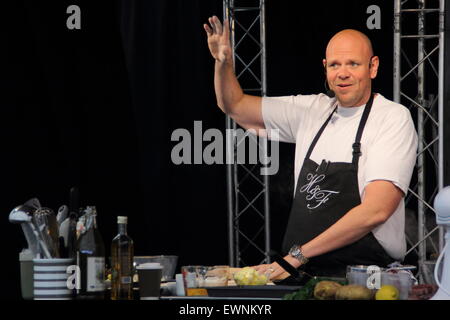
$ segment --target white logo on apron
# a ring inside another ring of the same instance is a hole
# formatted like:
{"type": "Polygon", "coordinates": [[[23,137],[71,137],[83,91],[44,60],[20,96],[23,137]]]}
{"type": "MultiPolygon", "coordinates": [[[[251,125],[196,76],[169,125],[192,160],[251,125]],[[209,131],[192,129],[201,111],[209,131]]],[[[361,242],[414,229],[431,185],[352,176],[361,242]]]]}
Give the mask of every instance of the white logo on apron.
{"type": "Polygon", "coordinates": [[[301,187],[300,192],[301,193],[307,192],[306,201],[315,201],[315,207],[307,203],[307,209],[315,209],[319,207],[328,201],[331,194],[338,194],[338,191],[324,190],[321,189],[319,183],[325,179],[325,174],[319,174],[307,173],[307,179],[308,183],[301,187]]]}

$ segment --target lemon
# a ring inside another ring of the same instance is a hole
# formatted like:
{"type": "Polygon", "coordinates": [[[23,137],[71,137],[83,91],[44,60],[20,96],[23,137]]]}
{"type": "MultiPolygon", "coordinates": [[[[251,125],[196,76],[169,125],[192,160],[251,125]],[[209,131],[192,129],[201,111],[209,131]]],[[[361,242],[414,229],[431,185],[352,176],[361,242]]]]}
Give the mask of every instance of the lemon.
{"type": "Polygon", "coordinates": [[[399,298],[399,291],[395,286],[391,285],[384,285],[376,292],[375,299],[378,300],[398,300],[399,298]]]}

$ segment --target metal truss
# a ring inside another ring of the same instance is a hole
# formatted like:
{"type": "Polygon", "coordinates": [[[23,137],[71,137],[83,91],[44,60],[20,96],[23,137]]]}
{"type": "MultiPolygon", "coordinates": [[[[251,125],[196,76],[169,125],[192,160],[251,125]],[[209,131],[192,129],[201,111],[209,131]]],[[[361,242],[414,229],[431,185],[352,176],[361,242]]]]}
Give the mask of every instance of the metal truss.
{"type": "MultiPolygon", "coordinates": [[[[417,240],[415,244],[410,238],[406,238],[411,247],[406,254],[415,251],[418,257],[418,278],[421,283],[434,283],[433,273],[435,262],[433,258],[443,247],[443,229],[436,226],[433,204],[434,197],[443,186],[443,107],[443,89],[444,25],[444,0],[394,0],[394,101],[407,106],[415,119],[419,142],[416,168],[405,204],[417,206],[417,240]]],[[[407,211],[408,214],[413,214],[415,219],[416,212],[407,211]]]]}
{"type": "MultiPolygon", "coordinates": [[[[226,121],[226,129],[234,133],[231,137],[227,134],[227,156],[229,156],[229,150],[233,150],[234,160],[231,164],[227,165],[227,186],[228,218],[229,250],[229,262],[231,266],[242,266],[271,262],[267,254],[270,249],[269,180],[267,175],[260,175],[260,169],[264,166],[259,163],[243,163],[237,159],[238,149],[245,147],[246,142],[258,144],[259,154],[267,154],[267,144],[252,134],[240,135],[236,133],[241,130],[233,120],[227,116],[226,121]]],[[[235,73],[244,92],[248,94],[266,96],[266,62],[265,39],[265,0],[223,0],[224,18],[230,19],[230,33],[233,51],[235,73]]]]}

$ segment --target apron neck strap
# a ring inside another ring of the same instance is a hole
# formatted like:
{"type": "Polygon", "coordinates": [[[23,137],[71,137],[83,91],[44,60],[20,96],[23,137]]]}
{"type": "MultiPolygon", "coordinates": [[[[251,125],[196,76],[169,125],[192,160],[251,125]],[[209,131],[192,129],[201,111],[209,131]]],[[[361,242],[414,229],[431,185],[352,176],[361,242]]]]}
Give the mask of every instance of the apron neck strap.
{"type": "Polygon", "coordinates": [[[366,105],[362,116],[360,122],[357,132],[356,136],[355,141],[352,146],[353,150],[353,155],[352,162],[356,167],[356,171],[358,168],[359,157],[362,155],[361,150],[361,143],[360,143],[364,128],[371,110],[374,98],[374,94],[372,92],[369,100],[366,105]]]}
{"type": "Polygon", "coordinates": [[[338,107],[337,108],[337,104],[333,111],[329,116],[316,135],[313,140],[311,144],[305,157],[307,159],[309,159],[312,152],[321,135],[329,122],[331,118],[336,111],[338,107]]]}
{"type": "MultiPolygon", "coordinates": [[[[361,155],[361,143],[360,143],[363,131],[369,115],[373,102],[375,94],[371,93],[370,97],[364,109],[364,111],[360,121],[356,136],[355,141],[352,146],[353,150],[353,154],[352,163],[356,166],[356,170],[357,169],[359,158],[361,155]]],[[[337,108],[337,104],[332,113],[331,113],[314,138],[311,144],[305,157],[305,159],[309,159],[312,152],[321,135],[325,129],[331,118],[336,111],[338,107],[337,108]]]]}

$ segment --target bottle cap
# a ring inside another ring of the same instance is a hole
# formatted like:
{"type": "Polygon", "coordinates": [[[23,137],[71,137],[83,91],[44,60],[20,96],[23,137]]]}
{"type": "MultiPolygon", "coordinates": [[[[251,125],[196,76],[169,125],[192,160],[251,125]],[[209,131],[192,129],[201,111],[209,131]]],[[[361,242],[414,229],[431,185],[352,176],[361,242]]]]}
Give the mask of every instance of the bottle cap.
{"type": "Polygon", "coordinates": [[[120,224],[127,224],[128,217],[126,216],[118,216],[117,219],[117,223],[120,224]]]}

